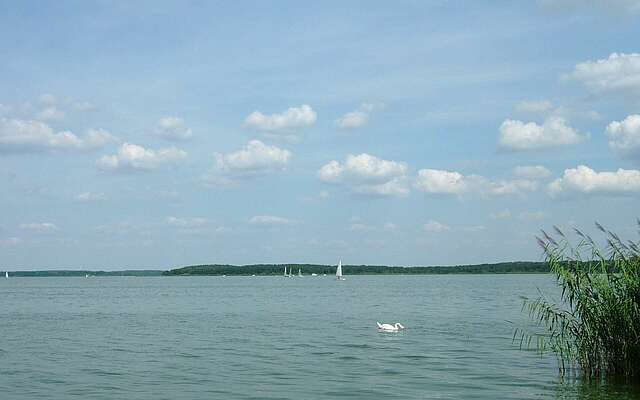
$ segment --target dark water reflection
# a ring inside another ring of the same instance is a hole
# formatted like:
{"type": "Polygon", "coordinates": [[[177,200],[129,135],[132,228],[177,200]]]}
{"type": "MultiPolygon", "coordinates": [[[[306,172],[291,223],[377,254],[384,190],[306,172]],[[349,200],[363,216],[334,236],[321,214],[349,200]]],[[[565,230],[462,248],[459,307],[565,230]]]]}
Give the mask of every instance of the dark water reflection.
{"type": "Polygon", "coordinates": [[[625,385],[594,385],[558,376],[554,357],[521,350],[511,342],[513,326],[506,321],[523,322],[520,295],[535,296],[539,287],[547,293],[557,291],[550,277],[541,275],[459,276],[352,276],[342,283],[326,277],[281,278],[269,277],[118,278],[18,278],[0,281],[0,399],[114,399],[204,399],[221,398],[316,399],[350,398],[445,399],[628,399],[637,398],[637,392],[625,385]],[[409,329],[399,334],[380,334],[375,327],[375,321],[404,323],[409,329]]]}

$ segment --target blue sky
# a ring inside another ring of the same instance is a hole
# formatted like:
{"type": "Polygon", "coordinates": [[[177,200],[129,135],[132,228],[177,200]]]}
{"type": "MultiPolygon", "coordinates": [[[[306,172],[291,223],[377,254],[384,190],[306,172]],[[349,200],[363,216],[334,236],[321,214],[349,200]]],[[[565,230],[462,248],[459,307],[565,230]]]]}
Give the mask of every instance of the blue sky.
{"type": "Polygon", "coordinates": [[[198,263],[310,262],[334,264],[339,257],[349,264],[436,265],[540,259],[533,234],[554,224],[568,229],[574,226],[590,231],[595,220],[633,239],[640,192],[640,27],[639,1],[546,0],[535,2],[462,2],[448,1],[276,3],[254,2],[1,2],[0,19],[0,264],[15,269],[52,268],[162,268],[198,263]]]}

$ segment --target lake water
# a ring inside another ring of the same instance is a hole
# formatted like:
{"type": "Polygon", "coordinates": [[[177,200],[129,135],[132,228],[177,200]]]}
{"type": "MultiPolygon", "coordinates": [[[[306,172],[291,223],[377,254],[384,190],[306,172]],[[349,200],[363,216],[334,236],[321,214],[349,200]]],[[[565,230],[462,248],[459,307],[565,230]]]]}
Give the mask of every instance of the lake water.
{"type": "Polygon", "coordinates": [[[546,293],[558,293],[550,276],[542,275],[462,275],[454,276],[349,276],[347,281],[337,282],[331,277],[193,277],[15,278],[0,281],[0,399],[265,399],[507,399],[573,398],[593,399],[637,399],[635,392],[624,386],[594,386],[568,378],[559,378],[554,357],[521,350],[511,342],[513,327],[508,321],[523,322],[521,295],[536,296],[538,287],[546,293]],[[408,328],[400,333],[379,333],[374,322],[402,322],[408,328]]]}

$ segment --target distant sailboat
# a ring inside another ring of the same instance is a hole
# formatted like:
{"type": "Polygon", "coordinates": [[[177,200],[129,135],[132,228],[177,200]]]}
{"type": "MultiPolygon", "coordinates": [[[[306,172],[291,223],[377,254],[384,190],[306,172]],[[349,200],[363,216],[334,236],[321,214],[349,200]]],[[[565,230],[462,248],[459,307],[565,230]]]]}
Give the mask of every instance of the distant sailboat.
{"type": "Polygon", "coordinates": [[[341,260],[340,259],[336,270],[336,280],[342,281],[347,280],[343,277],[341,260]]]}
{"type": "Polygon", "coordinates": [[[298,271],[298,277],[302,277],[301,270],[300,268],[298,271]]]}
{"type": "Polygon", "coordinates": [[[287,268],[285,265],[284,270],[284,277],[287,277],[287,268]]]}
{"type": "Polygon", "coordinates": [[[5,271],[5,278],[9,279],[7,278],[9,278],[9,274],[8,271],[5,271]]]}

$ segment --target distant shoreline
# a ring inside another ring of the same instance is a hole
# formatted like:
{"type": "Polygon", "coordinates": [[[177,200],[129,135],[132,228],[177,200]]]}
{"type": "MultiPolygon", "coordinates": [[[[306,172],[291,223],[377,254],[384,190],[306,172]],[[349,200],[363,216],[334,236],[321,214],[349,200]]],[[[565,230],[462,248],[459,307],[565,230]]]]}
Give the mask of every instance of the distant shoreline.
{"type": "MultiPolygon", "coordinates": [[[[344,275],[431,275],[454,274],[512,274],[517,273],[521,274],[544,273],[550,272],[545,262],[534,262],[518,261],[501,263],[446,266],[386,266],[364,265],[343,265],[344,275]]],[[[214,276],[225,275],[232,276],[236,275],[277,276],[283,276],[285,267],[295,275],[300,271],[304,275],[316,274],[321,275],[325,274],[330,275],[335,274],[336,265],[299,264],[255,264],[242,266],[228,265],[195,265],[163,271],[162,276],[214,276]]]]}
{"type": "MultiPolygon", "coordinates": [[[[253,276],[283,276],[285,265],[296,276],[299,269],[303,275],[322,274],[333,275],[335,272],[336,265],[302,264],[267,264],[233,265],[213,264],[209,265],[195,265],[166,270],[132,270],[110,271],[76,270],[49,270],[9,271],[10,277],[73,277],[146,276],[253,276]]],[[[543,262],[533,262],[520,261],[486,264],[477,264],[446,266],[387,266],[365,265],[343,265],[344,275],[435,275],[458,274],[540,274],[549,272],[548,266],[543,262]]]]}

